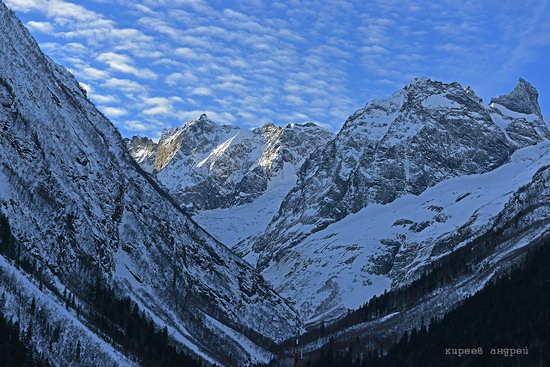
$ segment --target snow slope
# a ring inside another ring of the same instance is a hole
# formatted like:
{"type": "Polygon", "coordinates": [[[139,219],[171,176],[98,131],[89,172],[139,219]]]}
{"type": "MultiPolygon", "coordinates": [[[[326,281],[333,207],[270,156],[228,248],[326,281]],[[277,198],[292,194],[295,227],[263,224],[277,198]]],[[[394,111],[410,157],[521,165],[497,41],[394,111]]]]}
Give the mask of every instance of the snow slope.
{"type": "Polygon", "coordinates": [[[445,241],[446,237],[453,236],[466,225],[471,238],[482,232],[495,218],[518,189],[529,182],[539,169],[550,164],[550,141],[524,148],[514,153],[509,163],[483,174],[465,176],[449,179],[429,188],[419,195],[405,195],[388,204],[373,204],[313,234],[267,268],[263,273],[282,295],[292,299],[307,322],[313,322],[343,314],[348,309],[355,309],[375,295],[383,293],[388,288],[408,282],[415,278],[417,270],[442,254],[435,255],[433,251],[435,244],[445,241]]]}
{"type": "MultiPolygon", "coordinates": [[[[251,130],[229,125],[219,125],[202,115],[180,127],[164,131],[158,143],[154,144],[150,139],[135,137],[126,141],[129,151],[137,162],[148,171],[189,211],[196,214],[196,219],[212,234],[226,244],[232,246],[248,237],[262,232],[275,213],[286,194],[295,183],[302,163],[310,154],[333,138],[333,134],[311,123],[301,124],[291,124],[281,127],[270,124],[251,130]]],[[[250,252],[248,240],[236,248],[239,253],[244,255],[250,252]]]]}
{"type": "Polygon", "coordinates": [[[291,164],[287,163],[279,173],[269,181],[266,191],[254,201],[233,207],[216,209],[201,211],[194,216],[194,219],[207,229],[210,233],[224,243],[234,245],[233,249],[238,254],[242,254],[247,262],[253,266],[255,266],[257,260],[250,248],[252,243],[249,238],[258,236],[264,231],[279,208],[281,202],[296,182],[297,177],[296,173],[298,169],[291,164]]]}

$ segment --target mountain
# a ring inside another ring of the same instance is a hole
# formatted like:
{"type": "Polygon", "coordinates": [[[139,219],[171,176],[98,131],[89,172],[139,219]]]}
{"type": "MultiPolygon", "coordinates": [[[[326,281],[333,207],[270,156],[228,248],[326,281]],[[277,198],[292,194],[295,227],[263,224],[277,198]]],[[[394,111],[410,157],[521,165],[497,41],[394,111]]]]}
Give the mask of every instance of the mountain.
{"type": "MultiPolygon", "coordinates": [[[[2,312],[6,320],[17,321],[36,352],[55,365],[136,365],[138,359],[128,351],[146,352],[137,339],[147,336],[162,344],[157,348],[165,348],[168,341],[177,350],[221,365],[242,366],[271,359],[270,346],[295,332],[296,313],[253,269],[197,224],[128,154],[125,143],[116,129],[93,105],[72,75],[44,55],[33,38],[10,10],[0,2],[0,185],[0,264],[2,312]],[[120,312],[114,316],[105,312],[116,306],[120,312]]],[[[158,154],[164,154],[162,146],[157,146],[158,154]]]]}
{"type": "MultiPolygon", "coordinates": [[[[200,181],[182,203],[191,208],[206,208],[199,194],[204,182],[216,180],[217,191],[228,188],[230,201],[217,202],[218,208],[198,211],[194,218],[231,245],[239,255],[258,268],[273,287],[294,304],[306,324],[312,325],[335,320],[386,290],[405,286],[418,277],[434,261],[454,252],[460,245],[485,234],[508,202],[541,169],[550,163],[550,133],[541,115],[536,88],[521,78],[512,93],[492,99],[486,106],[470,87],[418,78],[386,99],[372,101],[349,117],[338,134],[331,141],[328,136],[304,157],[303,164],[292,167],[297,174],[283,186],[268,185],[261,195],[248,202],[233,201],[244,196],[234,190],[234,181],[219,179],[218,171],[202,168],[206,161],[216,164],[217,152],[224,150],[233,137],[241,135],[239,127],[224,127],[231,132],[223,136],[222,129],[203,116],[181,128],[168,131],[161,139],[176,163],[167,163],[168,171],[157,173],[157,178],[175,194],[174,182],[200,181]],[[187,152],[206,147],[195,159],[177,169],[182,143],[172,143],[181,136],[190,142],[187,152]],[[184,135],[200,121],[207,127],[207,135],[223,137],[202,139],[200,134],[184,135]]],[[[156,147],[145,149],[131,148],[136,159],[154,156],[156,147]]],[[[187,182],[180,187],[188,193],[193,184],[187,182]]],[[[225,168],[239,166],[223,160],[225,168]]],[[[546,228],[540,223],[539,233],[546,228]]]]}
{"type": "Polygon", "coordinates": [[[494,99],[488,107],[471,90],[456,83],[447,84],[420,77],[388,98],[369,102],[366,107],[350,116],[335,139],[307,159],[300,169],[298,181],[286,197],[265,232],[255,238],[248,257],[258,258],[257,266],[267,280],[284,296],[292,300],[306,322],[314,323],[335,318],[360,305],[373,296],[414,279],[416,272],[442,254],[434,250],[449,237],[460,235],[463,241],[467,241],[483,232],[515,191],[528,182],[538,169],[549,163],[548,141],[550,134],[541,117],[535,89],[522,79],[511,94],[494,99]]]}
{"type": "MultiPolygon", "coordinates": [[[[509,162],[489,172],[448,179],[427,189],[419,195],[407,194],[388,204],[373,204],[309,236],[299,244],[288,250],[273,264],[263,271],[263,275],[283,295],[292,300],[306,322],[314,324],[335,319],[346,314],[349,309],[356,309],[373,297],[393,288],[399,288],[418,278],[427,267],[438,259],[450,254],[479,237],[491,232],[496,218],[503,214],[506,207],[524,185],[528,185],[540,170],[550,165],[550,141],[521,149],[512,155],[509,162]]],[[[536,237],[549,228],[549,222],[537,223],[534,234],[511,230],[510,236],[518,236],[518,242],[526,235],[525,245],[529,244],[529,236],[536,237]]],[[[550,213],[542,211],[550,202],[550,197],[540,194],[541,211],[533,214],[533,221],[549,218],[550,213]]]]}
{"type": "Polygon", "coordinates": [[[147,138],[137,137],[127,140],[128,148],[134,159],[154,176],[176,199],[185,208],[196,215],[195,219],[224,243],[231,245],[244,238],[262,231],[276,211],[282,199],[296,182],[298,170],[303,162],[310,154],[333,138],[333,134],[311,123],[301,124],[289,124],[285,128],[269,124],[250,130],[228,125],[217,125],[204,114],[180,127],[164,131],[157,145],[147,138]]]}
{"type": "MultiPolygon", "coordinates": [[[[544,329],[528,334],[520,334],[531,325],[543,325],[544,314],[539,313],[537,307],[546,296],[531,298],[525,292],[544,291],[537,288],[544,280],[540,275],[546,265],[550,232],[550,167],[548,161],[549,143],[545,142],[536,147],[527,148],[521,153],[529,161],[545,156],[547,161],[528,180],[509,196],[503,196],[504,202],[495,201],[481,207],[470,217],[465,225],[455,229],[435,244],[418,252],[431,256],[428,263],[417,265],[407,282],[386,291],[332,323],[322,324],[300,336],[300,346],[306,359],[323,361],[334,352],[344,357],[333,365],[344,365],[347,357],[367,363],[366,357],[376,351],[390,351],[389,357],[398,364],[402,357],[412,358],[410,363],[425,354],[433,354],[425,361],[429,365],[455,365],[456,360],[441,362],[445,356],[434,354],[440,346],[465,348],[475,346],[502,348],[502,345],[529,347],[529,354],[536,358],[548,355],[548,341],[544,329]],[[425,330],[428,323],[435,327],[428,330],[437,334],[438,325],[445,325],[447,332],[432,346],[425,344],[413,351],[402,337],[405,332],[410,332],[411,338],[416,339],[414,330],[425,330]],[[469,224],[489,215],[496,205],[500,209],[479,231],[469,224]],[[509,270],[525,274],[511,282],[506,282],[509,270]],[[447,323],[449,318],[462,325],[462,329],[452,331],[447,323]],[[401,337],[401,342],[396,348],[404,353],[394,353],[390,350],[401,337]],[[499,293],[494,294],[493,282],[498,283],[499,293]],[[472,345],[461,345],[467,338],[472,345]],[[469,339],[467,335],[476,335],[476,339],[469,339]],[[525,275],[536,277],[526,280],[525,275]],[[510,324],[505,320],[517,320],[510,324]],[[477,325],[470,320],[479,321],[477,325]]],[[[280,359],[273,365],[284,366],[296,344],[293,338],[283,343],[279,352],[280,359]]],[[[493,183],[501,181],[503,171],[507,169],[503,166],[496,170],[502,174],[490,177],[491,172],[483,175],[493,183]]],[[[388,360],[382,360],[372,365],[388,365],[388,360]]],[[[480,365],[463,361],[456,365],[480,365]]],[[[492,365],[500,365],[498,360],[491,360],[492,365]]]]}

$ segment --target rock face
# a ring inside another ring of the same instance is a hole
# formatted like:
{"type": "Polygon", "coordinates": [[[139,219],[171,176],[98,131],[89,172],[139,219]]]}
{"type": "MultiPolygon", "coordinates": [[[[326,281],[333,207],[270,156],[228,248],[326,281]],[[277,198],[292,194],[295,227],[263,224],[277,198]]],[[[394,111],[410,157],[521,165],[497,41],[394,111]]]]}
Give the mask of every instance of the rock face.
{"type": "Polygon", "coordinates": [[[197,215],[196,219],[221,240],[231,245],[239,240],[262,230],[277,210],[284,196],[296,181],[296,174],[303,161],[313,152],[333,138],[333,134],[311,123],[301,124],[290,124],[285,127],[280,127],[270,124],[251,130],[228,125],[218,125],[203,115],[179,128],[169,129],[163,133],[157,145],[153,145],[148,139],[135,137],[127,141],[132,156],[164,186],[184,208],[197,215]],[[261,213],[258,218],[251,217],[250,213],[261,213]],[[240,238],[231,234],[239,232],[240,238]]]}
{"type": "Polygon", "coordinates": [[[179,128],[165,130],[156,146],[150,139],[135,137],[128,141],[130,152],[137,162],[146,168],[186,207],[194,211],[208,210],[240,205],[251,202],[263,194],[267,188],[269,181],[284,169],[285,164],[299,166],[310,153],[331,139],[333,134],[313,124],[290,124],[284,128],[269,124],[249,131],[232,125],[217,125],[204,114],[179,128]],[[151,167],[147,162],[154,162],[151,167]]]}
{"type": "MultiPolygon", "coordinates": [[[[502,197],[485,200],[486,194],[449,184],[460,178],[486,174],[507,163],[510,168],[512,152],[547,140],[550,135],[540,116],[533,112],[539,111],[534,90],[522,79],[512,94],[493,100],[492,106],[485,106],[472,90],[456,83],[446,84],[420,77],[389,98],[372,102],[352,115],[332,142],[308,158],[301,168],[297,184],[284,199],[279,210],[264,233],[255,238],[248,257],[257,259],[257,267],[272,285],[295,303],[306,321],[313,322],[340,315],[348,308],[356,307],[389,287],[401,284],[411,276],[404,269],[415,269],[431,259],[426,257],[426,245],[464,224],[465,238],[476,232],[468,223],[478,225],[474,211],[491,208],[519,187],[513,185],[500,192],[496,183],[480,184],[488,192],[501,193],[502,197]],[[468,208],[461,207],[460,212],[472,214],[472,219],[449,214],[446,208],[454,202],[457,208],[467,202],[468,208]],[[529,115],[502,107],[495,100],[525,112],[525,106],[530,106],[529,115]],[[437,204],[439,197],[450,202],[444,205],[437,204]],[[417,211],[421,208],[427,211],[423,214],[417,211]],[[398,217],[387,212],[390,208],[398,217]]],[[[514,170],[529,172],[543,165],[548,154],[547,150],[537,156],[537,164],[530,167],[530,158],[524,159],[509,172],[512,176],[505,179],[513,181],[514,170]]],[[[481,217],[483,223],[497,214],[498,210],[481,217]]]]}
{"type": "Polygon", "coordinates": [[[491,104],[498,104],[506,108],[511,111],[527,115],[534,115],[541,119],[542,119],[541,109],[538,103],[538,92],[532,85],[520,77],[518,84],[511,93],[491,99],[491,104]]]}
{"type": "MultiPolygon", "coordinates": [[[[123,296],[129,296],[161,327],[167,325],[171,337],[184,349],[223,365],[246,365],[253,361],[267,361],[271,355],[265,348],[271,340],[280,340],[294,333],[295,312],[245,263],[198,225],[131,158],[118,131],[95,107],[82,92],[72,75],[43,55],[35,41],[11,11],[0,2],[0,158],[0,215],[6,219],[18,244],[18,258],[23,257],[62,293],[64,288],[76,295],[76,302],[85,304],[78,296],[87,282],[99,279],[110,284],[123,296]]],[[[131,360],[117,353],[108,341],[87,327],[88,323],[67,311],[59,311],[56,317],[66,326],[62,339],[68,343],[78,330],[83,344],[105,352],[96,365],[133,365],[131,360]]],[[[15,295],[35,293],[40,306],[57,304],[55,293],[39,291],[31,275],[15,268],[4,256],[0,256],[2,271],[13,271],[22,290],[15,295]]],[[[19,313],[15,307],[1,310],[10,317],[22,314],[20,321],[26,324],[25,309],[19,313]]],[[[38,333],[33,340],[38,351],[48,354],[45,342],[38,333]]],[[[146,139],[132,143],[154,151],[154,144],[146,139]]],[[[0,286],[10,300],[13,289],[4,284],[0,286]]],[[[61,365],[71,364],[63,357],[51,355],[61,365]]],[[[160,145],[157,152],[165,152],[160,145]]]]}
{"type": "Polygon", "coordinates": [[[157,149],[157,145],[152,139],[145,137],[141,137],[135,136],[130,139],[124,139],[132,156],[136,161],[145,171],[150,172],[154,169],[154,167],[157,149]]]}
{"type": "Polygon", "coordinates": [[[489,109],[492,118],[503,130],[511,142],[515,145],[519,147],[536,144],[544,140],[550,139],[550,133],[541,113],[538,103],[538,93],[534,87],[525,80],[520,79],[514,90],[510,94],[491,99],[490,110],[489,109]]]}
{"type": "Polygon", "coordinates": [[[301,169],[298,183],[285,199],[278,214],[269,226],[268,230],[254,243],[254,250],[267,254],[260,257],[260,267],[266,267],[280,248],[288,248],[299,242],[309,234],[323,228],[372,203],[386,204],[407,193],[418,195],[427,188],[441,181],[452,177],[485,172],[498,167],[508,159],[514,148],[500,128],[492,120],[489,112],[476,96],[468,92],[457,83],[445,84],[420,77],[386,100],[373,101],[350,117],[334,140],[321,151],[307,160],[301,169]]]}

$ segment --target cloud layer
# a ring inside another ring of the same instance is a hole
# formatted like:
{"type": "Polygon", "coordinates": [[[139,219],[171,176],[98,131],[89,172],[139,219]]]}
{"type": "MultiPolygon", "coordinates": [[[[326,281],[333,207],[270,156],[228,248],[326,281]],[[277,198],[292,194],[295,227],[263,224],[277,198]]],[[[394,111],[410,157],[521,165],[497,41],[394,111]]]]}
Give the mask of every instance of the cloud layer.
{"type": "Polygon", "coordinates": [[[287,1],[237,0],[232,2],[195,0],[97,0],[89,1],[41,0],[4,0],[23,19],[46,53],[71,70],[89,91],[89,95],[126,135],[143,134],[158,136],[163,128],[178,125],[204,112],[219,122],[251,126],[258,126],[268,121],[279,123],[314,121],[336,130],[351,113],[372,98],[387,95],[417,76],[423,75],[447,81],[456,80],[473,86],[483,97],[507,92],[520,75],[530,79],[540,90],[550,83],[542,60],[549,58],[550,27],[546,16],[550,9],[547,1],[443,1],[439,2],[378,0],[368,1],[291,0],[287,1]]]}

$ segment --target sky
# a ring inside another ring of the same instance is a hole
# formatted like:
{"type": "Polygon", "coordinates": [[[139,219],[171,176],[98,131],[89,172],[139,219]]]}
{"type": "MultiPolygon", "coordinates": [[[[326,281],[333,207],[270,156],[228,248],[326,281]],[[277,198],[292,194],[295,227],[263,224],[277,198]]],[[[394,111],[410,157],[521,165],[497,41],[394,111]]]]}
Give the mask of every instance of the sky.
{"type": "Polygon", "coordinates": [[[537,88],[543,114],[550,115],[550,0],[419,1],[413,0],[296,0],[280,1],[246,0],[225,1],[189,0],[4,0],[29,29],[45,53],[72,72],[87,90],[90,98],[113,122],[125,136],[142,135],[158,138],[164,128],[179,126],[205,112],[215,122],[251,128],[270,122],[282,125],[312,121],[337,132],[348,116],[374,98],[382,98],[401,88],[416,77],[425,76],[446,82],[456,81],[470,86],[488,103],[491,97],[507,93],[514,87],[519,77],[525,78],[537,88]]]}

